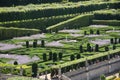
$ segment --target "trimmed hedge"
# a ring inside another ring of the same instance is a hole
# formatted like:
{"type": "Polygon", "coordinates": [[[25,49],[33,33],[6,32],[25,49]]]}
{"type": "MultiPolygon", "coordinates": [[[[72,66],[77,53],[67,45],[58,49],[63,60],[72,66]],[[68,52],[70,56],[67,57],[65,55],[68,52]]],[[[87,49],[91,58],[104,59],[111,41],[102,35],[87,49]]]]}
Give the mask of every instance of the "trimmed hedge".
{"type": "Polygon", "coordinates": [[[69,0],[70,2],[74,2],[85,1],[90,1],[88,0],[69,0]]]}
{"type": "Polygon", "coordinates": [[[0,6],[4,7],[5,6],[11,6],[15,5],[15,6],[19,5],[23,5],[32,4],[30,3],[35,4],[48,3],[61,2],[63,1],[61,0],[0,0],[0,6]]]}
{"type": "Polygon", "coordinates": [[[120,20],[120,12],[119,12],[120,10],[118,9],[118,10],[112,10],[111,8],[110,10],[101,10],[101,11],[97,11],[94,13],[94,19],[96,19],[96,20],[120,20]],[[110,11],[111,10],[111,11],[110,11]]]}
{"type": "Polygon", "coordinates": [[[93,19],[92,24],[101,25],[105,25],[116,26],[120,26],[120,21],[118,20],[94,20],[93,19]]]}
{"type": "Polygon", "coordinates": [[[80,15],[75,17],[71,19],[69,19],[67,20],[54,25],[47,28],[46,30],[50,32],[53,31],[57,31],[61,29],[67,28],[71,28],[72,29],[81,27],[90,25],[92,20],[93,16],[92,14],[83,14],[85,15],[80,15]]]}
{"type": "MultiPolygon", "coordinates": [[[[85,62],[86,60],[86,58],[83,58],[79,59],[72,61],[61,64],[54,66],[53,65],[52,69],[56,68],[54,69],[59,69],[59,67],[63,68],[77,64],[82,63],[80,62],[85,62]]],[[[91,56],[87,57],[87,60],[91,60],[95,59],[106,56],[107,56],[109,52],[110,55],[117,54],[119,54],[120,53],[120,49],[115,49],[117,50],[111,50],[107,52],[101,53],[91,56]]]]}
{"type": "Polygon", "coordinates": [[[75,17],[75,16],[79,14],[72,14],[70,15],[57,16],[49,17],[47,19],[47,17],[35,19],[24,20],[20,21],[16,21],[4,22],[0,22],[0,26],[8,27],[15,26],[13,27],[24,28],[34,28],[38,29],[43,30],[47,27],[58,23],[65,20],[75,17]]]}
{"type": "Polygon", "coordinates": [[[24,36],[28,34],[28,33],[31,34],[35,34],[40,32],[41,31],[36,29],[32,29],[18,28],[11,28],[13,27],[9,28],[0,27],[0,40],[9,39],[13,38],[14,37],[24,36]]]}
{"type": "Polygon", "coordinates": [[[91,4],[92,3],[78,5],[74,6],[76,5],[71,6],[55,7],[46,8],[42,7],[44,8],[38,8],[41,6],[33,6],[33,8],[25,7],[20,7],[22,8],[17,7],[13,8],[7,8],[1,9],[0,14],[0,22],[8,21],[21,20],[30,19],[34,19],[44,17],[56,16],[60,15],[71,14],[79,13],[88,12],[96,10],[104,9],[108,7],[109,5],[109,8],[119,8],[119,6],[120,2],[99,2],[101,3],[97,3],[91,4]]]}

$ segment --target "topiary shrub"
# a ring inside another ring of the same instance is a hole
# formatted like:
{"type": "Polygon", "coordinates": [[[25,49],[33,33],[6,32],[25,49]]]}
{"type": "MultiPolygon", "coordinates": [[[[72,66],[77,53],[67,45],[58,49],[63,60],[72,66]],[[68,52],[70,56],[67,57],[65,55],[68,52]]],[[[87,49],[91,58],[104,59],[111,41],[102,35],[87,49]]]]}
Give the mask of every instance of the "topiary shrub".
{"type": "Polygon", "coordinates": [[[46,53],[43,53],[43,61],[47,61],[47,57],[46,53]]]}
{"type": "Polygon", "coordinates": [[[83,46],[81,44],[80,46],[79,50],[80,48],[80,53],[83,53],[83,46]]]}
{"type": "Polygon", "coordinates": [[[105,46],[105,51],[109,51],[109,47],[107,46],[105,46]]]}
{"type": "Polygon", "coordinates": [[[14,61],[14,65],[18,65],[18,62],[16,61],[14,61]]]}
{"type": "Polygon", "coordinates": [[[57,53],[53,53],[53,62],[57,61],[57,53]]]}
{"type": "Polygon", "coordinates": [[[96,32],[97,35],[100,35],[100,31],[98,29],[96,32]]]}
{"type": "Polygon", "coordinates": [[[37,77],[38,67],[37,63],[33,63],[32,66],[32,77],[37,77]]]}
{"type": "Polygon", "coordinates": [[[113,45],[112,48],[114,51],[116,49],[116,45],[113,45]]]}
{"type": "Polygon", "coordinates": [[[115,43],[114,42],[113,38],[111,38],[110,41],[111,44],[115,43]]]}
{"type": "Polygon", "coordinates": [[[84,35],[87,35],[87,31],[84,31],[84,35]]]}
{"type": "Polygon", "coordinates": [[[94,32],[91,28],[90,30],[90,34],[94,34],[94,32]]]}
{"type": "Polygon", "coordinates": [[[26,41],[26,48],[29,48],[29,41],[26,41]]]}
{"type": "Polygon", "coordinates": [[[41,47],[45,47],[45,41],[43,40],[41,40],[41,47]]]}
{"type": "Polygon", "coordinates": [[[62,60],[63,53],[60,52],[58,55],[59,60],[62,60]]]}
{"type": "Polygon", "coordinates": [[[51,52],[49,52],[49,60],[52,60],[53,58],[53,53],[51,52]]]}
{"type": "Polygon", "coordinates": [[[77,59],[80,59],[81,57],[80,53],[79,55],[78,53],[76,56],[77,59]]]}
{"type": "Polygon", "coordinates": [[[95,46],[95,51],[98,52],[99,50],[99,45],[97,43],[95,46]]]}
{"type": "Polygon", "coordinates": [[[70,59],[71,61],[75,60],[75,56],[72,54],[71,56],[70,54],[70,59]]]}

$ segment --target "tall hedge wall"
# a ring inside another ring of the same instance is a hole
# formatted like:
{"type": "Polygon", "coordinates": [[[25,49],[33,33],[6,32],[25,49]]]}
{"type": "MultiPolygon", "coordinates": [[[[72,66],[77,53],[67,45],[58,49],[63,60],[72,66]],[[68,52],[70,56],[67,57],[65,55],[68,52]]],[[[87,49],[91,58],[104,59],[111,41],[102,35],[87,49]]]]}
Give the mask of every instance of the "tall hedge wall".
{"type": "Polygon", "coordinates": [[[97,20],[120,20],[120,13],[115,12],[113,13],[96,13],[94,14],[94,18],[97,20]]]}
{"type": "Polygon", "coordinates": [[[56,7],[44,9],[38,8],[37,9],[35,8],[31,10],[24,10],[26,9],[20,10],[13,10],[9,12],[10,11],[0,11],[0,22],[9,21],[18,20],[33,19],[44,17],[56,16],[59,15],[72,14],[79,13],[88,12],[96,10],[104,9],[108,7],[109,5],[109,8],[118,8],[120,7],[119,3],[120,5],[120,2],[101,2],[103,3],[98,3],[90,4],[92,3],[87,4],[83,4],[74,6],[64,7],[66,6],[55,8],[56,7]]]}
{"type": "Polygon", "coordinates": [[[58,23],[59,22],[72,18],[77,15],[79,14],[74,14],[72,15],[67,15],[59,16],[47,17],[35,19],[24,20],[20,21],[16,21],[4,22],[0,22],[0,26],[8,27],[15,26],[13,27],[24,28],[34,28],[38,29],[43,30],[47,27],[58,23]]]}
{"type": "Polygon", "coordinates": [[[2,7],[7,6],[11,6],[16,5],[14,6],[21,5],[34,4],[48,3],[58,2],[62,2],[62,0],[0,0],[0,6],[2,7]]]}
{"type": "Polygon", "coordinates": [[[91,24],[103,25],[105,25],[116,26],[120,26],[120,21],[118,20],[95,20],[91,21],[94,22],[91,24]]]}
{"type": "Polygon", "coordinates": [[[9,39],[13,38],[14,37],[24,36],[28,34],[28,33],[31,34],[35,34],[40,32],[40,31],[36,29],[32,29],[18,28],[11,28],[13,27],[9,28],[0,27],[0,40],[9,39]]]}
{"type": "Polygon", "coordinates": [[[93,18],[93,15],[91,14],[82,14],[84,15],[80,15],[73,18],[67,20],[59,23],[51,26],[47,28],[47,31],[51,32],[52,31],[57,31],[61,29],[68,28],[75,29],[73,28],[78,28],[83,26],[87,26],[90,25],[93,18]]]}

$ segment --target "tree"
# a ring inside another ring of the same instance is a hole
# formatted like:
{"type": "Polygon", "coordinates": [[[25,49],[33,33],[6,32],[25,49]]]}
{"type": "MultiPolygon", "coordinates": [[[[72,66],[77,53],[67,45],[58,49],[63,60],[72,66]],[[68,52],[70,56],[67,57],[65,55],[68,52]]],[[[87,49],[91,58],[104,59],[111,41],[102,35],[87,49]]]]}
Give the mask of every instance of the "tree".
{"type": "Polygon", "coordinates": [[[41,47],[45,47],[45,41],[43,40],[41,40],[41,47]]]}
{"type": "Polygon", "coordinates": [[[47,61],[47,57],[46,53],[43,53],[43,61],[47,61]]]}
{"type": "Polygon", "coordinates": [[[99,35],[100,33],[99,29],[98,31],[97,29],[96,34],[99,35]]]}
{"type": "Polygon", "coordinates": [[[105,51],[109,51],[109,47],[107,46],[105,46],[105,51]]]}
{"type": "Polygon", "coordinates": [[[38,67],[37,63],[33,63],[32,66],[32,77],[36,77],[37,75],[38,67]]]}
{"type": "Polygon", "coordinates": [[[57,61],[57,53],[53,53],[53,62],[57,61]]]}
{"type": "Polygon", "coordinates": [[[64,54],[60,52],[58,55],[60,61],[61,59],[62,61],[62,55],[64,54]]]}
{"type": "Polygon", "coordinates": [[[71,56],[70,54],[70,59],[71,61],[75,60],[75,56],[72,54],[71,56]]]}
{"type": "Polygon", "coordinates": [[[83,53],[83,47],[84,46],[80,45],[80,53],[83,53]]]}
{"type": "Polygon", "coordinates": [[[98,52],[99,50],[99,45],[97,43],[95,46],[95,51],[98,52]]]}
{"type": "Polygon", "coordinates": [[[53,53],[51,52],[49,52],[49,60],[52,60],[53,58],[53,53]]]}
{"type": "Polygon", "coordinates": [[[112,37],[110,40],[111,44],[115,43],[114,42],[112,37]]]}
{"type": "Polygon", "coordinates": [[[81,57],[80,53],[79,55],[78,53],[76,56],[77,59],[80,59],[81,57]]]}
{"type": "Polygon", "coordinates": [[[18,62],[16,61],[14,61],[14,65],[18,65],[18,62]]]}
{"type": "Polygon", "coordinates": [[[29,41],[26,41],[26,48],[29,48],[29,41]]]}

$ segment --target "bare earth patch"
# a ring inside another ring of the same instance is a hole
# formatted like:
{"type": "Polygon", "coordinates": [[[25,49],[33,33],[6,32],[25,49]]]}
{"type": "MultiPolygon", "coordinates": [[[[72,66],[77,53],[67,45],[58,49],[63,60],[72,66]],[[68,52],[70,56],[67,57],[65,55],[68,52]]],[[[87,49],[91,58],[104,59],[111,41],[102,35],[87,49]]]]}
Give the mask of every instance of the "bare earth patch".
{"type": "Polygon", "coordinates": [[[10,60],[10,61],[6,63],[13,64],[15,62],[13,61],[17,61],[19,65],[20,64],[23,64],[36,61],[39,60],[39,57],[36,56],[30,57],[27,55],[20,55],[6,54],[0,54],[0,58],[3,58],[14,59],[14,60],[10,60]]]}

